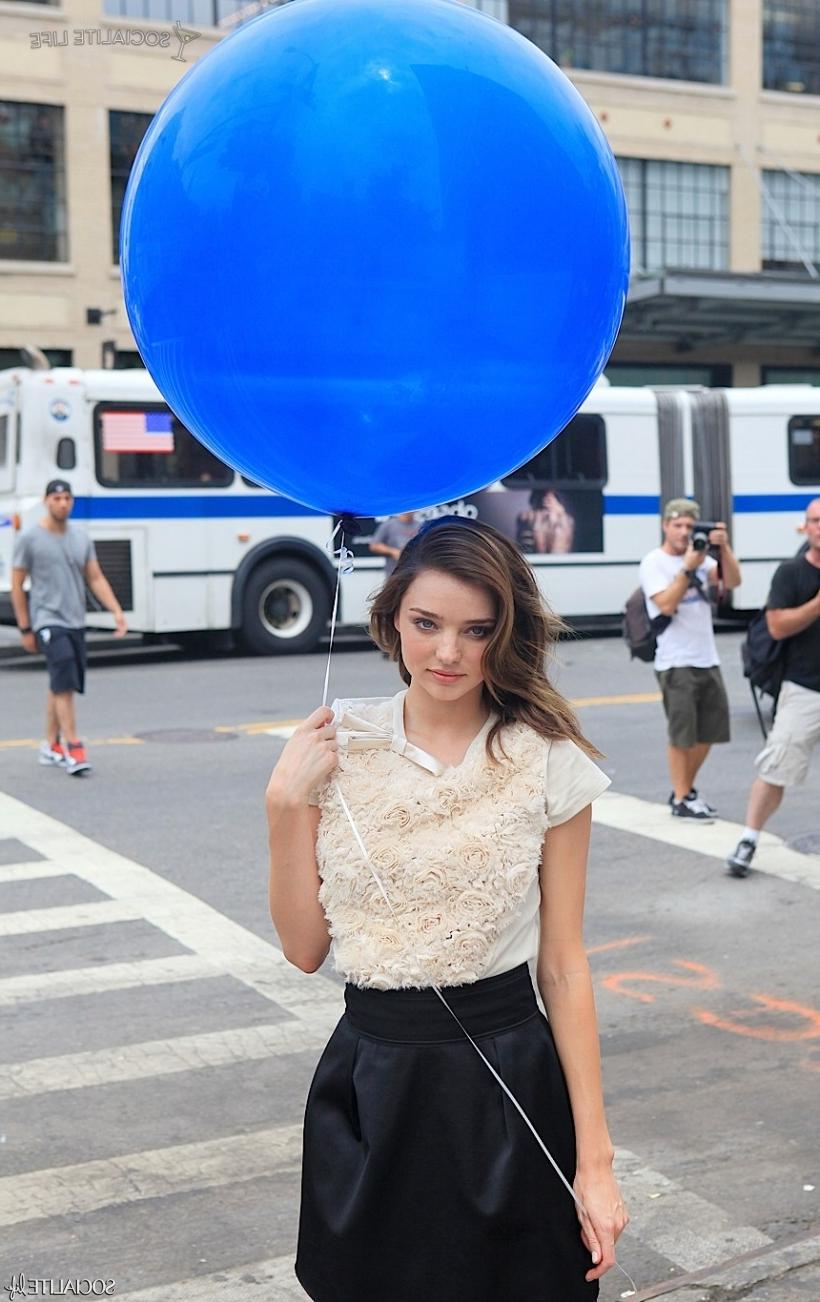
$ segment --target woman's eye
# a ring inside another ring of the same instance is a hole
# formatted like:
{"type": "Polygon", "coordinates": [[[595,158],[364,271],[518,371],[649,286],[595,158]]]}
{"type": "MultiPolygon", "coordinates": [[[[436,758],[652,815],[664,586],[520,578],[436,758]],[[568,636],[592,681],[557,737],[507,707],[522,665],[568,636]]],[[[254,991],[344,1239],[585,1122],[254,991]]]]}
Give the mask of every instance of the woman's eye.
{"type": "Polygon", "coordinates": [[[419,618],[412,621],[416,626],[424,631],[428,631],[434,627],[433,621],[423,618],[419,618]]]}
{"type": "Polygon", "coordinates": [[[469,631],[478,638],[486,638],[492,631],[492,629],[486,626],[475,626],[469,631]]]}

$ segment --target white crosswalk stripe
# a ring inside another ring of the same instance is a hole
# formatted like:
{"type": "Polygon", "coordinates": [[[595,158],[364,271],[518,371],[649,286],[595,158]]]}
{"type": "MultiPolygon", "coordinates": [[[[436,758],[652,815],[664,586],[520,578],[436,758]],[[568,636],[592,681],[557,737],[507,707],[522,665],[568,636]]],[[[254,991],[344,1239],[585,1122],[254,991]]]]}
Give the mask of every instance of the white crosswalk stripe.
{"type": "Polygon", "coordinates": [[[161,876],[81,835],[72,829],[10,797],[0,794],[0,826],[54,863],[94,886],[110,899],[126,902],[144,919],[189,950],[207,960],[214,971],[228,972],[286,1009],[323,1000],[338,1003],[338,988],[322,976],[305,976],[287,963],[281,951],[161,876]]]}
{"type": "Polygon", "coordinates": [[[49,1057],[5,1065],[0,1082],[0,1099],[27,1098],[38,1094],[120,1083],[304,1052],[318,1053],[327,1041],[336,1021],[335,1013],[306,1020],[294,1020],[279,1024],[247,1027],[118,1046],[110,1049],[49,1057]]]}
{"type": "Polygon", "coordinates": [[[72,906],[13,911],[0,916],[0,937],[27,934],[86,926],[98,926],[114,922],[133,921],[140,918],[140,914],[127,903],[111,900],[72,906]]]}
{"type": "MultiPolygon", "coordinates": [[[[606,792],[593,804],[593,822],[681,848],[722,861],[733,851],[743,832],[742,826],[722,819],[707,825],[672,817],[668,807],[628,795],[606,792]]],[[[820,856],[792,850],[779,837],[765,831],[761,834],[754,866],[757,871],[820,890],[820,856]]]]}
{"type": "Polygon", "coordinates": [[[657,1253],[687,1271],[693,1271],[770,1244],[772,1240],[755,1228],[737,1224],[726,1211],[684,1189],[660,1173],[645,1165],[637,1155],[625,1149],[618,1149],[616,1155],[616,1171],[630,1214],[630,1232],[657,1253]]]}
{"type": "Polygon", "coordinates": [[[40,860],[42,861],[26,862],[14,864],[0,865],[0,884],[26,880],[35,880],[40,878],[57,877],[62,877],[66,876],[66,870],[58,864],[40,860]]]}
{"type": "Polygon", "coordinates": [[[289,1125],[261,1131],[122,1155],[112,1158],[38,1170],[0,1179],[0,1226],[9,1227],[23,1222],[52,1217],[74,1216],[107,1207],[283,1174],[298,1170],[301,1154],[301,1125],[289,1125]]]}
{"type": "MultiPolygon", "coordinates": [[[[343,1007],[338,981],[323,974],[307,977],[288,965],[278,949],[156,873],[100,845],[34,809],[0,794],[0,823],[4,832],[44,858],[0,867],[0,883],[63,877],[79,879],[101,893],[99,901],[53,908],[30,908],[0,915],[0,936],[47,934],[82,926],[98,940],[107,925],[140,919],[189,952],[130,962],[117,961],[116,927],[101,961],[89,966],[0,979],[0,1009],[41,1001],[230,977],[276,1006],[280,1015],[258,1025],[230,1027],[4,1063],[0,1099],[22,1102],[62,1091],[79,1091],[197,1073],[309,1052],[318,1056],[343,1007]]],[[[28,1171],[0,1179],[0,1224],[8,1229],[186,1194],[297,1174],[301,1149],[301,1124],[293,1123],[28,1171]]],[[[693,1271],[772,1244],[767,1236],[647,1166],[638,1155],[620,1149],[616,1163],[632,1220],[621,1256],[628,1265],[630,1236],[681,1270],[693,1271]]],[[[292,1257],[287,1253],[214,1273],[193,1275],[118,1295],[125,1302],[206,1302],[227,1296],[258,1297],[266,1302],[295,1302],[305,1296],[294,1275],[292,1257]]],[[[596,805],[597,822],[721,858],[734,832],[723,823],[720,830],[671,826],[667,810],[633,798],[609,795],[596,805]]],[[[820,884],[812,856],[797,855],[773,839],[767,846],[766,870],[813,887],[820,884]]]]}
{"type": "Polygon", "coordinates": [[[139,986],[165,984],[214,977],[222,973],[207,960],[197,955],[181,955],[164,958],[127,963],[107,963],[79,969],[69,969],[37,974],[15,976],[0,979],[0,1007],[38,1000],[71,997],[139,986]]]}
{"type": "Polygon", "coordinates": [[[241,1298],[250,1302],[257,1298],[265,1302],[305,1302],[306,1295],[295,1278],[293,1258],[288,1255],[242,1266],[235,1270],[223,1271],[137,1292],[119,1295],[118,1302],[213,1302],[226,1298],[241,1298]]]}

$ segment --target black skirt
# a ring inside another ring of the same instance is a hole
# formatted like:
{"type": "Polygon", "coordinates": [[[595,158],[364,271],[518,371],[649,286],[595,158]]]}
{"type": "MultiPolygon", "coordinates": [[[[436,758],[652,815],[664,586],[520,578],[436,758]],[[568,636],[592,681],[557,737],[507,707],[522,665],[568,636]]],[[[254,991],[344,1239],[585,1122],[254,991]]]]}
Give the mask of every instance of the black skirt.
{"type": "MultiPolygon", "coordinates": [[[[312,1302],[593,1302],[599,1286],[584,1279],[592,1260],[581,1240],[575,1205],[520,1116],[432,990],[379,991],[346,986],[346,1011],[323,1053],[309,1093],[305,1121],[301,1211],[296,1273],[312,1302]]],[[[443,992],[449,1003],[518,1100],[571,1184],[575,1169],[574,1129],[566,1086],[549,1025],[537,1007],[526,964],[506,973],[443,992]]]]}

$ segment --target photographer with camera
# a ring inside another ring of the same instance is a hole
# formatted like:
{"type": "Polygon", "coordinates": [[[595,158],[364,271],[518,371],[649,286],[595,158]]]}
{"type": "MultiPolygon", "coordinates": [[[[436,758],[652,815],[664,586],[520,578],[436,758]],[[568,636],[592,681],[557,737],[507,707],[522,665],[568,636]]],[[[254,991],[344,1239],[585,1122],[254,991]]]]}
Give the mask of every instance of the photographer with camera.
{"type": "Polygon", "coordinates": [[[739,565],[730,547],[724,523],[700,523],[700,507],[695,501],[680,498],[667,502],[662,513],[663,544],[644,557],[640,569],[640,579],[650,620],[657,620],[657,649],[654,663],[668,725],[668,761],[672,790],[669,800],[672,816],[712,823],[716,810],[698,795],[694,781],[713,744],[730,741],[729,708],[714,636],[709,589],[720,582],[726,591],[739,586],[741,579],[739,565]],[[718,551],[719,561],[709,554],[710,547],[718,551]]]}

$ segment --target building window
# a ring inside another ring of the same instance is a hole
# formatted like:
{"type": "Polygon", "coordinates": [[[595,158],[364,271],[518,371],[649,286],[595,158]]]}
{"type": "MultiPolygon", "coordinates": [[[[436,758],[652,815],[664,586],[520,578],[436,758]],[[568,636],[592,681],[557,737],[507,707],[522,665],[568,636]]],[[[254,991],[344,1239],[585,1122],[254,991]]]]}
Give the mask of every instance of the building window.
{"type": "Polygon", "coordinates": [[[599,0],[580,4],[577,0],[509,0],[509,23],[546,52],[562,67],[698,82],[721,83],[725,80],[727,31],[727,0],[599,0]]]}
{"type": "Polygon", "coordinates": [[[762,366],[761,371],[761,385],[781,385],[804,384],[815,386],[820,386],[820,367],[800,367],[762,366]]]}
{"type": "Polygon", "coordinates": [[[141,356],[137,350],[121,349],[117,348],[114,354],[114,364],[112,369],[144,369],[145,364],[141,356]]]}
{"type": "Polygon", "coordinates": [[[765,0],[763,7],[763,84],[765,88],[795,93],[820,94],[820,8],[815,0],[765,0]]]}
{"type": "Polygon", "coordinates": [[[730,364],[713,364],[642,363],[618,362],[608,364],[604,373],[611,385],[617,387],[664,386],[668,385],[716,387],[732,387],[732,368],[730,364]]]}
{"type": "Polygon", "coordinates": [[[764,269],[805,272],[806,262],[820,264],[820,174],[773,171],[763,171],[762,176],[764,191],[764,207],[762,229],[763,246],[762,253],[764,269]]]}
{"type": "Polygon", "coordinates": [[[627,158],[618,158],[629,210],[633,271],[654,271],[671,268],[719,270],[728,267],[729,247],[729,168],[719,166],[627,158]]]}
{"type": "Polygon", "coordinates": [[[103,486],[114,488],[168,489],[187,488],[225,488],[233,482],[233,471],[200,444],[167,407],[160,405],[138,405],[126,403],[101,403],[96,406],[94,416],[97,479],[103,486]]]}
{"type": "MultiPolygon", "coordinates": [[[[27,367],[31,364],[25,358],[20,348],[0,348],[0,370],[17,367],[27,367]]],[[[46,348],[42,350],[52,367],[63,367],[72,365],[73,355],[71,349],[60,349],[46,348]]]]}
{"type": "Polygon", "coordinates": [[[128,178],[139,147],[152,118],[151,114],[135,112],[109,111],[109,138],[112,217],[113,260],[116,264],[119,260],[119,240],[122,209],[128,178]]]}
{"type": "MultiPolygon", "coordinates": [[[[112,16],[170,22],[178,21],[182,23],[202,27],[226,25],[243,9],[248,8],[248,0],[104,0],[103,12],[112,16]]],[[[269,6],[264,4],[255,4],[250,7],[256,13],[269,6]]]]}
{"type": "Polygon", "coordinates": [[[0,101],[0,259],[41,261],[67,261],[63,109],[53,105],[0,101]]]}

